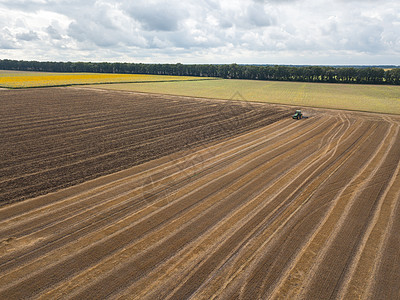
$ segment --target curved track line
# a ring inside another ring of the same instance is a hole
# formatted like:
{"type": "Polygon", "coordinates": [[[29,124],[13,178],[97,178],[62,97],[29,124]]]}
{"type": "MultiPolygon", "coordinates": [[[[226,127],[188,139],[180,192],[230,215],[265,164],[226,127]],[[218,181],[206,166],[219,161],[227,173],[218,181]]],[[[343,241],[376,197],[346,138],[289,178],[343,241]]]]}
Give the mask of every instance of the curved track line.
{"type": "MultiPolygon", "coordinates": [[[[280,287],[276,287],[274,294],[276,296],[283,296],[281,291],[290,290],[286,293],[289,293],[303,283],[304,278],[309,271],[307,268],[311,268],[312,258],[317,254],[319,250],[316,250],[318,245],[326,245],[326,241],[324,242],[320,239],[326,235],[323,230],[331,226],[325,225],[334,222],[330,220],[334,216],[338,216],[338,212],[334,214],[334,210],[337,210],[339,206],[337,201],[341,200],[344,204],[345,195],[350,195],[360,188],[360,184],[367,181],[366,180],[359,182],[360,175],[369,168],[371,163],[379,153],[380,151],[385,150],[383,142],[381,145],[359,171],[353,175],[352,179],[342,188],[340,193],[333,199],[329,209],[325,215],[325,217],[318,226],[318,229],[309,240],[305,247],[297,256],[296,260],[293,262],[294,266],[282,277],[277,285],[281,285],[280,287]],[[303,274],[301,275],[295,275],[297,274],[303,274]],[[306,265],[306,261],[308,261],[306,265]]],[[[388,139],[389,133],[388,131],[384,139],[388,139]]],[[[341,210],[346,212],[346,209],[341,210]]],[[[296,297],[293,294],[292,297],[296,297]]]]}
{"type": "MultiPolygon", "coordinates": [[[[234,167],[233,169],[235,169],[234,167]]],[[[253,155],[254,157],[254,154],[253,155]]],[[[240,165],[240,162],[239,163],[240,165]]],[[[149,217],[150,217],[150,216],[149,215],[149,217]]]]}
{"type": "MultiPolygon", "coordinates": [[[[262,204],[262,203],[258,205],[262,205],[257,210],[248,213],[249,215],[247,216],[248,218],[255,214],[267,203],[269,202],[265,202],[265,195],[268,192],[264,191],[262,193],[258,195],[251,199],[252,200],[248,203],[252,203],[258,199],[260,199],[257,201],[263,201],[266,203],[262,204]]],[[[151,283],[149,282],[145,282],[147,283],[143,283],[143,287],[147,286],[151,283]]],[[[236,230],[240,228],[241,227],[236,227],[237,229],[235,230],[234,231],[230,230],[234,235],[236,232],[236,230]]],[[[225,219],[220,222],[221,223],[222,222],[221,227],[226,222],[225,219]]],[[[136,288],[135,291],[141,291],[143,289],[141,288],[136,288]]],[[[270,186],[274,185],[274,182],[269,183],[269,187],[270,186]]],[[[194,272],[197,268],[197,267],[191,271],[189,272],[194,272]]],[[[292,167],[292,169],[296,167],[299,163],[292,167]]],[[[284,176],[286,176],[286,174],[283,174],[280,178],[281,178],[284,176]]],[[[237,210],[239,211],[234,214],[239,213],[240,210],[237,210]]],[[[231,235],[229,235],[224,238],[227,238],[231,235]]],[[[175,267],[171,267],[171,269],[169,270],[171,270],[175,267]]],[[[266,186],[264,189],[267,188],[266,186]]],[[[229,216],[225,217],[228,218],[228,217],[229,216]]],[[[213,233],[214,232],[210,233],[213,234],[213,233]]],[[[137,292],[135,292],[136,295],[137,292]]],[[[201,265],[200,263],[199,266],[201,265]]],[[[187,276],[189,275],[184,275],[187,276]]],[[[279,178],[278,179],[275,180],[278,180],[279,178]]]]}
{"type": "MultiPolygon", "coordinates": [[[[349,159],[351,157],[347,154],[341,159],[337,161],[332,165],[334,166],[329,166],[334,169],[321,174],[326,178],[322,179],[318,179],[315,183],[314,187],[310,186],[310,190],[311,194],[305,193],[305,194],[307,198],[305,199],[311,199],[309,198],[313,196],[315,187],[317,187],[320,189],[321,185],[322,186],[329,180],[331,176],[330,174],[332,174],[341,167],[343,163],[349,159]],[[324,174],[329,173],[326,175],[324,174]]],[[[265,287],[267,281],[264,281],[264,284],[261,284],[260,289],[260,294],[263,289],[264,285],[265,287]]],[[[292,214],[292,216],[295,216],[295,212],[300,210],[301,206],[300,205],[292,214]]],[[[360,142],[362,144],[363,139],[365,140],[365,133],[361,136],[364,137],[364,138],[359,141],[359,143],[358,147],[360,146],[360,142]]],[[[292,221],[288,218],[285,219],[287,220],[283,223],[281,227],[285,225],[287,222],[292,221]]],[[[336,149],[338,148],[335,148],[334,152],[336,155],[336,149]]],[[[301,223],[304,219],[300,219],[301,223]]],[[[306,203],[310,200],[306,200],[308,201],[304,203],[306,203]]],[[[247,290],[250,291],[250,288],[247,290]]],[[[294,220],[297,218],[293,219],[294,220]]]]}
{"type": "MultiPolygon", "coordinates": [[[[334,168],[338,168],[339,165],[340,167],[341,161],[340,159],[339,162],[336,162],[336,167],[334,168]]],[[[329,174],[327,177],[325,174],[325,178],[329,178],[329,174]]],[[[347,158],[348,160],[348,156],[347,154],[347,158]]],[[[346,147],[347,147],[347,146],[346,145],[346,147]]],[[[345,155],[345,157],[346,157],[346,156],[345,155]]],[[[331,167],[332,167],[332,166],[331,165],[331,167]]],[[[329,171],[329,173],[330,173],[330,172],[329,171]]],[[[320,179],[320,181],[321,181],[321,180],[320,179]]],[[[285,223],[284,222],[284,224],[285,224],[285,223]]],[[[283,226],[283,225],[282,224],[282,226],[283,226]]]]}
{"type": "MultiPolygon", "coordinates": [[[[354,113],[341,112],[313,117],[303,121],[284,120],[192,150],[185,150],[144,164],[48,195],[0,208],[0,298],[69,299],[93,298],[180,299],[251,298],[318,297],[352,297],[358,293],[353,287],[365,286],[363,296],[394,295],[399,284],[388,278],[400,267],[387,268],[387,260],[395,259],[396,232],[400,225],[396,218],[400,200],[400,186],[397,182],[400,175],[400,156],[396,151],[400,146],[400,121],[393,117],[361,117],[354,113]],[[316,285],[316,280],[326,277],[322,272],[327,266],[331,275],[326,281],[333,282],[325,289],[324,281],[316,285]],[[393,282],[391,291],[382,292],[383,278],[393,282]],[[378,276],[379,282],[364,276],[369,272],[378,276]],[[343,261],[333,264],[337,256],[343,257],[343,261]],[[341,250],[344,242],[349,251],[341,250]],[[349,226],[356,230],[348,232],[349,226]]],[[[257,114],[248,112],[241,116],[259,122],[257,114]]]]}
{"type": "MultiPolygon", "coordinates": [[[[393,189],[395,182],[399,180],[400,168],[400,164],[398,164],[396,170],[385,190],[378,207],[361,244],[360,249],[356,256],[356,260],[349,272],[348,278],[339,297],[343,299],[349,299],[357,297],[364,299],[373,295],[369,295],[369,286],[374,276],[371,276],[377,268],[376,264],[380,261],[379,256],[383,251],[383,245],[386,234],[385,232],[389,225],[391,212],[390,209],[394,207],[395,201],[398,198],[400,191],[398,192],[397,197],[389,194],[393,189]]],[[[399,128],[397,125],[397,135],[399,132],[399,128]]]]}
{"type": "MultiPolygon", "coordinates": [[[[331,295],[328,297],[336,297],[341,285],[344,281],[344,276],[348,269],[351,262],[356,256],[355,252],[367,228],[368,223],[372,221],[373,214],[377,207],[379,199],[381,199],[384,187],[390,179],[381,179],[383,172],[387,172],[388,164],[392,164],[392,160],[397,158],[392,154],[397,150],[393,150],[399,146],[391,148],[389,142],[389,146],[384,154],[383,158],[380,163],[371,173],[363,188],[361,188],[359,193],[355,195],[353,203],[349,208],[344,215],[350,214],[352,218],[347,218],[347,222],[341,226],[337,226],[338,230],[334,232],[343,234],[347,237],[354,235],[348,244],[343,244],[343,246],[350,247],[350,252],[348,251],[342,254],[343,258],[347,256],[346,260],[341,260],[345,265],[341,271],[331,295]],[[358,223],[354,223],[354,215],[359,219],[358,223]],[[376,183],[380,184],[376,187],[376,183]],[[354,230],[359,230],[358,232],[354,230]]],[[[328,254],[341,250],[341,246],[335,248],[331,246],[330,248],[326,247],[325,249],[329,249],[326,255],[333,256],[338,254],[328,254]]],[[[329,265],[325,259],[324,266],[329,265]]],[[[314,281],[314,284],[319,282],[323,281],[314,281]]],[[[341,264],[336,264],[336,268],[341,264]]],[[[316,276],[318,276],[318,270],[316,276]]],[[[319,278],[321,280],[321,274],[319,278]]]]}

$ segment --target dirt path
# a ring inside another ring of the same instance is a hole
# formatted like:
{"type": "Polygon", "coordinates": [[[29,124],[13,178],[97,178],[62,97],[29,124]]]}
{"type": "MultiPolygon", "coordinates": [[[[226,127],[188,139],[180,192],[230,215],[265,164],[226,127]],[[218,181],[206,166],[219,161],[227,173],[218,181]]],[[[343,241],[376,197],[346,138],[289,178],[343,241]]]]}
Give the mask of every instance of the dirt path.
{"type": "MultiPolygon", "coordinates": [[[[286,118],[195,148],[182,150],[127,169],[52,193],[5,206],[0,209],[0,299],[34,299],[87,298],[184,299],[238,298],[249,299],[385,299],[396,298],[399,292],[399,249],[398,240],[400,196],[400,123],[397,117],[342,112],[328,113],[321,110],[311,118],[299,121],[286,118]]],[[[195,119],[198,114],[183,116],[195,119]]]]}

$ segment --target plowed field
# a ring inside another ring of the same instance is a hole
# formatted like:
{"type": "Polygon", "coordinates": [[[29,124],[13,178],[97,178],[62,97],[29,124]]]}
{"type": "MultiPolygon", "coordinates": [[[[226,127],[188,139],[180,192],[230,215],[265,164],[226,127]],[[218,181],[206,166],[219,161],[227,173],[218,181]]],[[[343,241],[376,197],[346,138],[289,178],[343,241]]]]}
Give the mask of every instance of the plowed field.
{"type": "Polygon", "coordinates": [[[232,104],[226,101],[197,100],[177,97],[160,96],[70,88],[53,88],[15,91],[0,91],[0,205],[21,200],[49,192],[136,165],[167,154],[230,136],[269,124],[290,115],[288,109],[251,105],[239,102],[232,104]]]}
{"type": "MultiPolygon", "coordinates": [[[[167,299],[209,299],[213,298],[274,299],[398,299],[400,291],[400,120],[396,116],[313,110],[310,118],[297,121],[281,116],[287,111],[267,105],[259,111],[275,111],[263,118],[269,121],[261,126],[253,125],[243,132],[232,131],[229,126],[238,127],[234,122],[221,123],[222,133],[209,142],[193,143],[187,148],[154,158],[136,166],[61,190],[0,208],[0,299],[38,298],[43,299],[100,299],[104,298],[167,299]]],[[[189,109],[196,100],[170,97],[164,101],[179,101],[180,111],[186,116],[185,100],[189,109]]],[[[102,103],[107,107],[126,106],[126,102],[102,103]]],[[[225,105],[213,100],[204,100],[204,106],[225,105]]],[[[249,112],[238,119],[242,122],[253,115],[249,112]]],[[[226,104],[217,116],[223,111],[236,111],[226,104]]],[[[186,117],[191,120],[202,114],[198,112],[186,117]]],[[[136,94],[125,94],[133,99],[143,97],[136,94]]],[[[143,95],[151,104],[153,96],[143,95]]],[[[85,102],[93,91],[86,91],[85,102]]],[[[40,119],[49,109],[36,115],[40,119]]],[[[104,130],[99,120],[97,130],[104,130]]],[[[164,145],[161,137],[156,144],[164,145]]],[[[22,131],[28,136],[32,130],[22,131]]]]}

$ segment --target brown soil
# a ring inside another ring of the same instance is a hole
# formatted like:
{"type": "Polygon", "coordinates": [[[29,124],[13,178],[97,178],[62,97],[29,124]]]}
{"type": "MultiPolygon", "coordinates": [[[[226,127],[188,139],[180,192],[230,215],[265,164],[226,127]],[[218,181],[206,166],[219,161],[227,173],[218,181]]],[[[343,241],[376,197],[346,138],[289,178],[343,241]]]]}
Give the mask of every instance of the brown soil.
{"type": "Polygon", "coordinates": [[[1,154],[0,169],[0,205],[18,201],[40,195],[137,165],[146,161],[208,142],[224,138],[272,123],[288,115],[289,110],[248,104],[211,101],[118,92],[108,92],[75,88],[55,88],[47,89],[1,91],[0,108],[0,150],[1,154]]]}
{"type": "MultiPolygon", "coordinates": [[[[238,119],[241,124],[265,111],[264,126],[257,126],[242,133],[228,129],[239,125],[220,125],[225,129],[209,143],[192,142],[191,147],[159,157],[129,168],[52,193],[5,206],[0,209],[0,299],[19,299],[30,298],[49,299],[72,298],[76,299],[113,298],[158,299],[208,299],[213,298],[276,299],[396,299],[400,292],[399,231],[400,186],[400,119],[394,116],[314,110],[310,118],[297,121],[290,118],[280,119],[287,110],[267,105],[260,107],[254,105],[252,113],[242,113],[238,119]]],[[[135,101],[137,109],[141,98],[154,104],[143,111],[140,124],[155,124],[156,118],[151,116],[156,103],[167,102],[161,124],[180,121],[179,117],[167,122],[167,115],[176,113],[174,103],[178,104],[186,124],[209,115],[225,124],[211,108],[223,106],[222,111],[251,110],[250,104],[233,108],[225,103],[211,100],[201,100],[146,95],[81,91],[83,98],[76,94],[76,103],[81,103],[82,119],[88,120],[89,110],[95,115],[86,122],[74,124],[64,137],[84,135],[91,121],[97,124],[92,131],[106,130],[108,124],[122,124],[121,111],[102,116],[102,112],[121,106],[133,114],[135,109],[128,110],[127,98],[135,101]],[[111,102],[101,101],[97,113],[91,110],[92,102],[103,97],[110,97],[111,102]],[[84,105],[93,96],[91,104],[84,105]]],[[[50,107],[36,113],[37,123],[26,128],[14,128],[14,136],[34,135],[36,125],[47,124],[47,136],[55,136],[61,141],[61,132],[53,131],[52,126],[58,119],[47,116],[50,107]]],[[[67,94],[71,100],[77,89],[52,89],[54,95],[67,94]]],[[[58,127],[62,130],[72,121],[81,118],[76,114],[58,127]]],[[[157,143],[167,149],[162,138],[157,143]]],[[[173,125],[166,125],[167,132],[171,132],[173,125]]],[[[27,110],[24,105],[19,105],[19,111],[27,110]]],[[[127,127],[134,129],[134,119],[127,127]]],[[[87,140],[82,138],[76,147],[87,140]]],[[[183,129],[173,134],[184,134],[183,129]]]]}

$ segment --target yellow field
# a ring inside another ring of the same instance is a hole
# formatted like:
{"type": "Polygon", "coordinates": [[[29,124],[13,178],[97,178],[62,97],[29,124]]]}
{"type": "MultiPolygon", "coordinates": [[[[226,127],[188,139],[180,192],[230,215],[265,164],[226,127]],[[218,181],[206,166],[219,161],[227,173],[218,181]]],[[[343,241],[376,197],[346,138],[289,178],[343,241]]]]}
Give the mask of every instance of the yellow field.
{"type": "Polygon", "coordinates": [[[73,85],[106,83],[131,82],[149,82],[172,81],[201,80],[210,79],[210,78],[176,76],[152,75],[130,74],[109,74],[87,73],[61,73],[27,72],[0,71],[0,87],[5,88],[28,88],[35,87],[58,86],[73,85]]]}
{"type": "Polygon", "coordinates": [[[128,90],[143,92],[179,95],[210,98],[241,100],[263,102],[289,105],[339,109],[385,113],[400,114],[400,86],[340,84],[289,82],[245,80],[210,80],[208,81],[176,82],[163,82],[148,84],[134,83],[136,84],[114,84],[100,87],[109,89],[128,90]]]}

